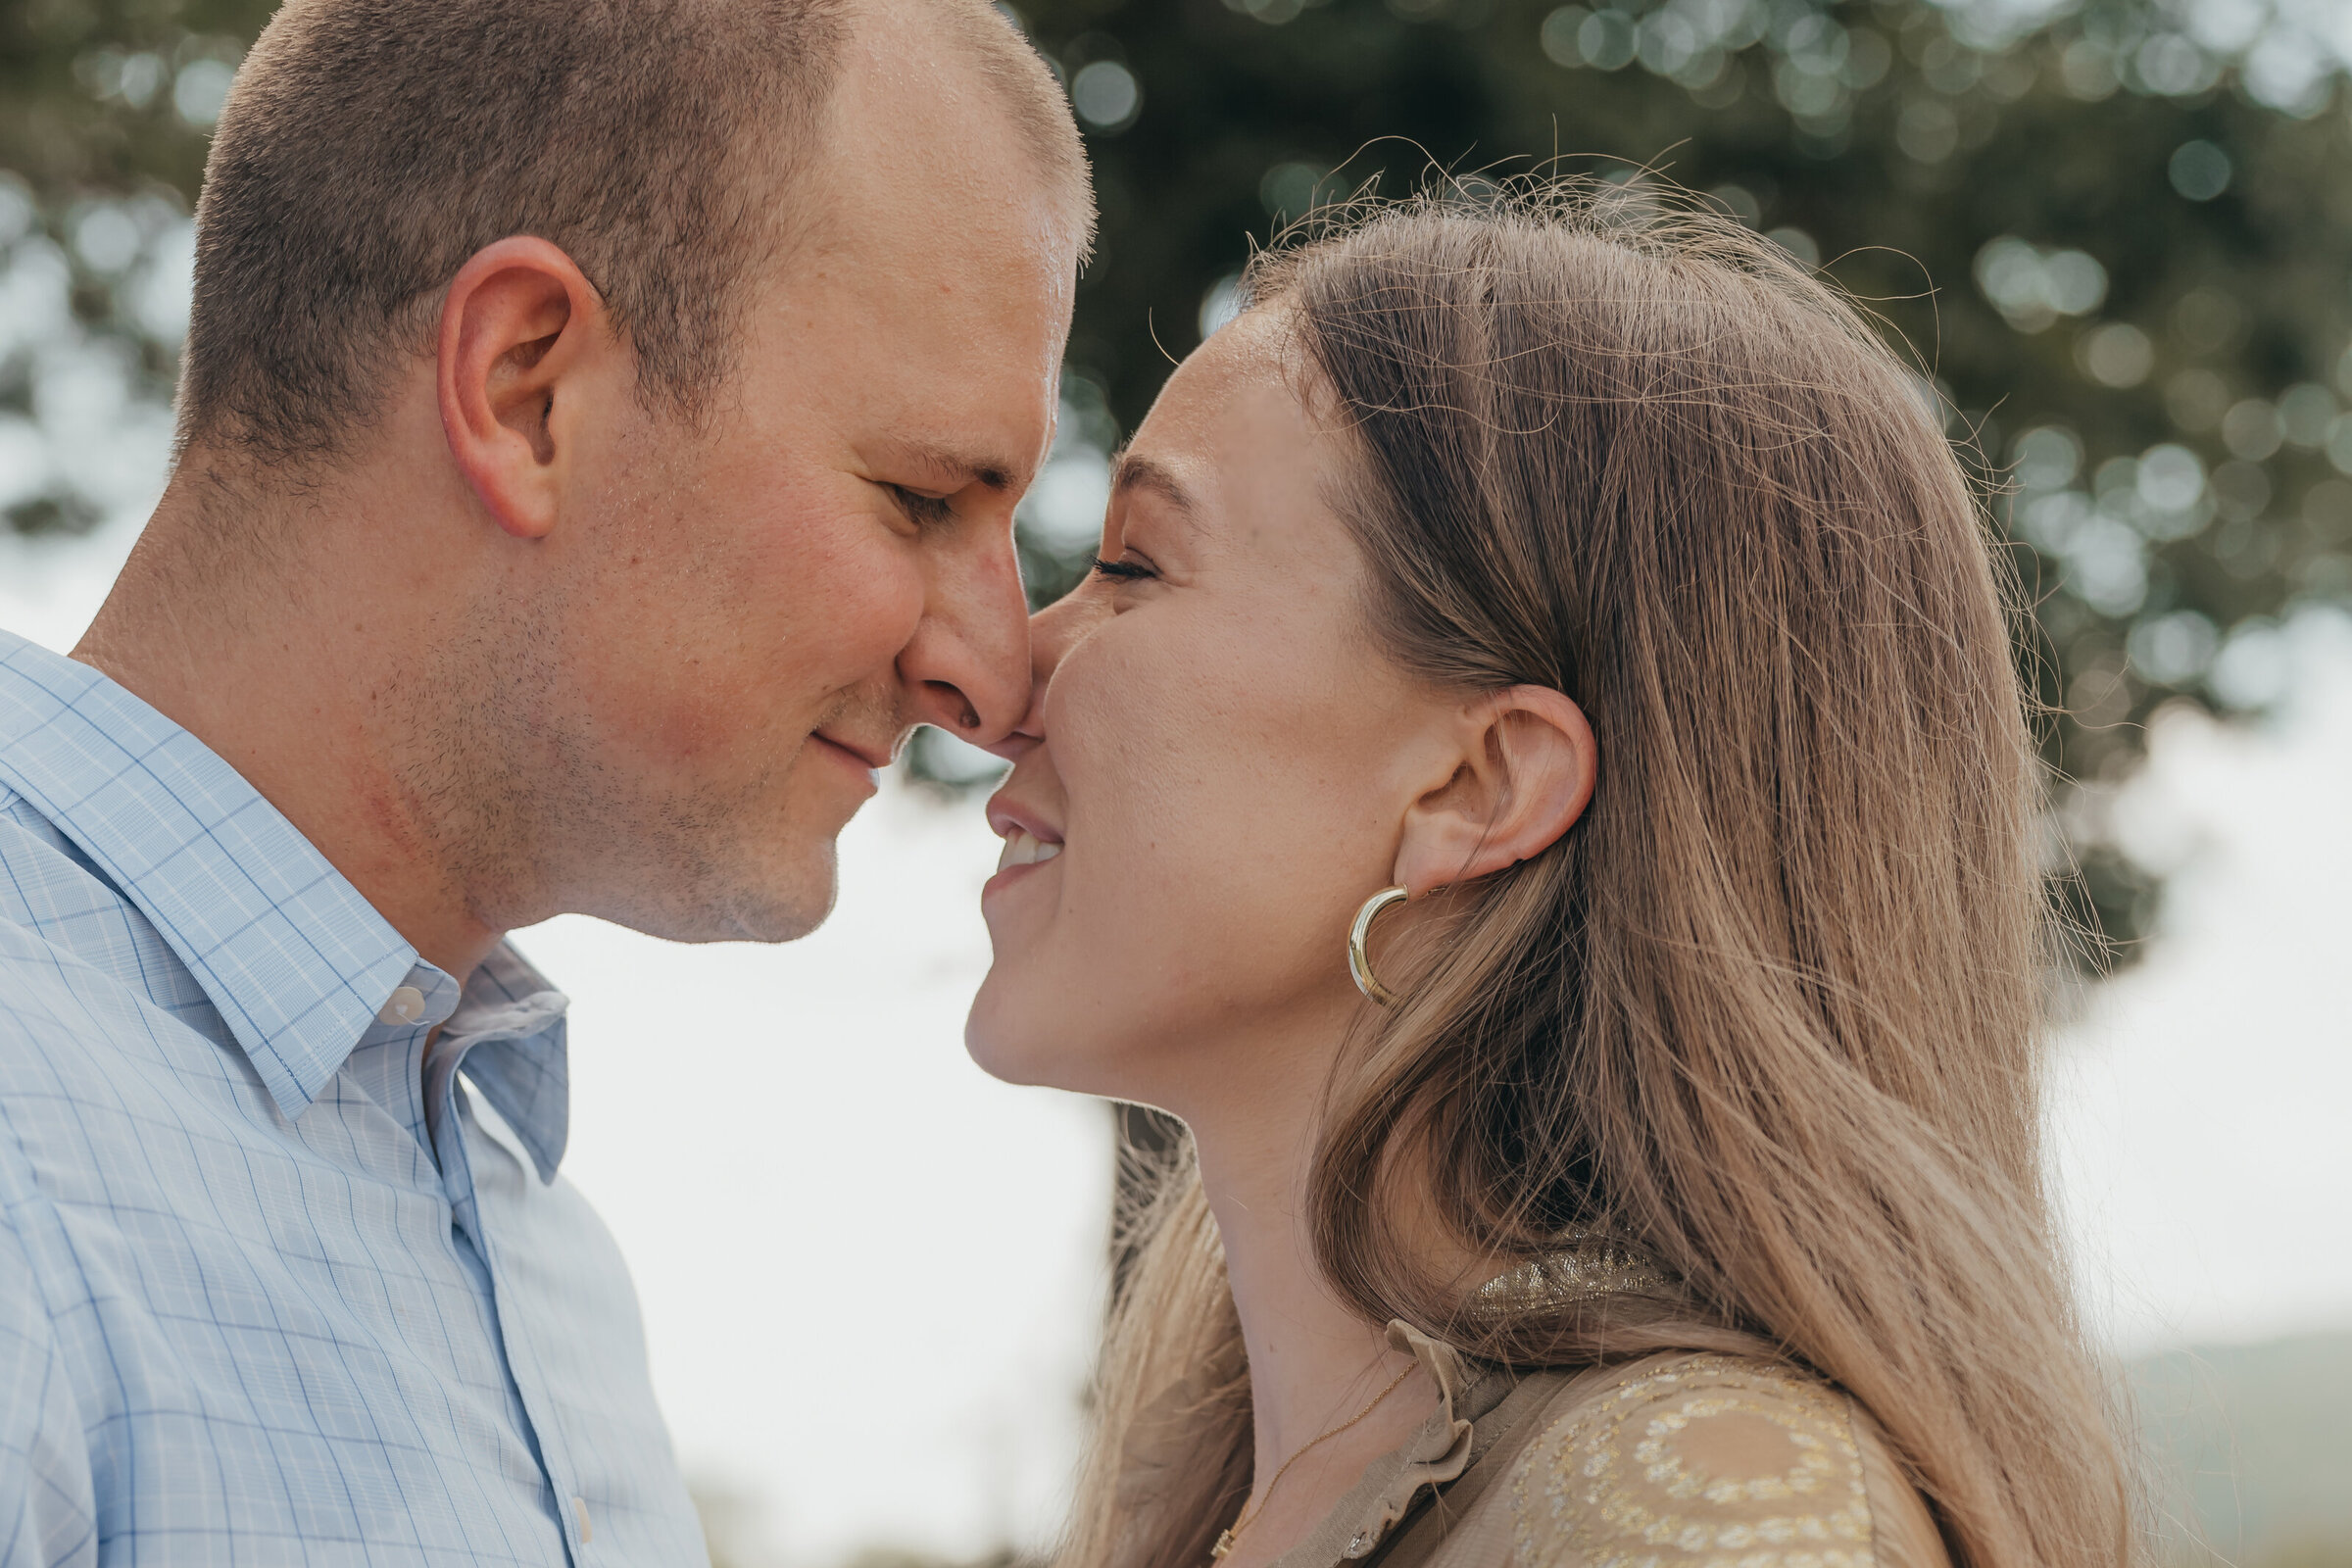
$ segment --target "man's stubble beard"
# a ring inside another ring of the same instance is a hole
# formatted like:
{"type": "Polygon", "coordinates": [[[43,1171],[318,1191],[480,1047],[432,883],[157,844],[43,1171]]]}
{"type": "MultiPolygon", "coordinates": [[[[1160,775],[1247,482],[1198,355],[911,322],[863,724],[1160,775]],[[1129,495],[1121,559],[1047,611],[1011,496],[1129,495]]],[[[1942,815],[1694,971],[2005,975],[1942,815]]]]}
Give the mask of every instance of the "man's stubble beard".
{"type": "MultiPolygon", "coordinates": [[[[563,668],[560,595],[534,606],[503,609],[494,622],[440,641],[417,675],[386,686],[406,742],[392,756],[393,777],[408,811],[427,837],[455,896],[486,929],[508,931],[563,913],[586,913],[665,940],[785,942],[808,934],[830,913],[838,888],[835,825],[782,820],[793,808],[789,780],[808,738],[727,783],[614,765],[592,702],[563,668]]],[[[902,728],[897,708],[873,693],[840,693],[812,727],[866,736],[902,728]]]]}
{"type": "Polygon", "coordinates": [[[564,677],[559,607],[543,605],[442,642],[416,675],[389,683],[385,696],[397,710],[392,773],[406,810],[428,840],[453,897],[485,928],[505,932],[564,913],[586,913],[658,937],[679,941],[786,940],[811,929],[830,904],[829,888],[813,912],[798,890],[770,888],[744,827],[774,784],[775,764],[760,766],[744,786],[730,789],[614,764],[588,695],[564,677]]]}

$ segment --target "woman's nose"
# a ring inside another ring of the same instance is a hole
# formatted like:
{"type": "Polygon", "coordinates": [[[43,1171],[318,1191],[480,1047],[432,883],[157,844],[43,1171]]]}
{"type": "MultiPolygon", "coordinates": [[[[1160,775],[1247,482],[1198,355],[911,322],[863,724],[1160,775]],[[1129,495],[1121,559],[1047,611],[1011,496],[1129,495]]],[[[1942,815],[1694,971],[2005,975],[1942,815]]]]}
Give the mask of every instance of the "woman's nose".
{"type": "Polygon", "coordinates": [[[1026,751],[1044,739],[1043,710],[1048,687],[1061,661],[1092,622],[1082,595],[1072,594],[1035,613],[1029,621],[1030,674],[1028,702],[1022,717],[1002,740],[986,749],[1014,761],[1026,751]]]}

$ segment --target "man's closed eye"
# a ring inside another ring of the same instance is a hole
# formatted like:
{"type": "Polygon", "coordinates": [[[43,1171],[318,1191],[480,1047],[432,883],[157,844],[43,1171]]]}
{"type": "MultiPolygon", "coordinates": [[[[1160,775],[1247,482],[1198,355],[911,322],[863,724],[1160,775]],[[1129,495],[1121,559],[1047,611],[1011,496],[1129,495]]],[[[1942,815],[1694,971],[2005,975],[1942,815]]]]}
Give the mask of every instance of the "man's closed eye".
{"type": "Polygon", "coordinates": [[[897,484],[886,483],[885,487],[907,518],[919,526],[929,527],[941,525],[953,520],[956,514],[952,502],[947,497],[929,496],[897,484]]]}

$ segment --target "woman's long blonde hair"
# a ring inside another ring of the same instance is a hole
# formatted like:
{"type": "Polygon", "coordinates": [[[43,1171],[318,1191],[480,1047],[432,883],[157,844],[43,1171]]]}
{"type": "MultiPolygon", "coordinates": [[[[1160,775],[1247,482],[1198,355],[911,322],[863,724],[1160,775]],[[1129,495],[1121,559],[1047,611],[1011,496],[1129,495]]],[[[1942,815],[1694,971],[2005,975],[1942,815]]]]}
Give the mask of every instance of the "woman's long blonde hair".
{"type": "MultiPolygon", "coordinates": [[[[1791,1356],[1851,1391],[1885,1427],[1962,1568],[2077,1568],[2132,1556],[2120,1450],[2063,1282],[2039,1167],[2035,1047],[2046,942],[2034,835],[2036,777],[1986,525],[1920,383],[1843,300],[1770,243],[1655,190],[1555,186],[1382,207],[1253,264],[1245,298],[1290,322],[1301,391],[1353,428],[1358,474],[1339,501],[1372,567],[1374,634],[1403,668],[1454,688],[1549,685],[1581,703],[1598,738],[1601,783],[1582,823],[1545,855],[1462,891],[1405,1004],[1371,1018],[1333,1084],[1312,1169],[1312,1232],[1324,1274],[1369,1322],[1400,1317],[1496,1361],[1569,1366],[1679,1347],[1791,1356]],[[1640,1250],[1679,1283],[1670,1295],[1491,1304],[1474,1274],[1440,1272],[1391,1225],[1400,1189],[1494,1266],[1544,1259],[1578,1232],[1640,1250]]],[[[1059,1561],[1067,1568],[1198,1568],[1251,1483],[1247,1359],[1198,1173],[1181,1150],[1139,1211],[1100,1367],[1097,1437],[1059,1561]]]]}

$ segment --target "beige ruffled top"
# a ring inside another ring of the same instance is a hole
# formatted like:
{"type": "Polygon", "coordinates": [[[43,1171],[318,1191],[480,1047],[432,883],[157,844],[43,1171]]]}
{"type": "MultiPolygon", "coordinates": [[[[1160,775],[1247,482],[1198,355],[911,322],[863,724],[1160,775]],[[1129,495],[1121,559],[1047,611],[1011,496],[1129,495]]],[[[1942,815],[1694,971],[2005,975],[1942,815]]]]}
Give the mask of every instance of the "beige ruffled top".
{"type": "Polygon", "coordinates": [[[1451,1348],[1395,1322],[1390,1344],[1416,1356],[1441,1392],[1441,1407],[1403,1446],[1375,1464],[1305,1542],[1281,1558],[1275,1568],[1949,1568],[1926,1503],[1903,1476],[1882,1432],[1848,1395],[1800,1370],[1767,1359],[1678,1352],[1578,1373],[1543,1372],[1520,1378],[1476,1368],[1451,1348]]]}

